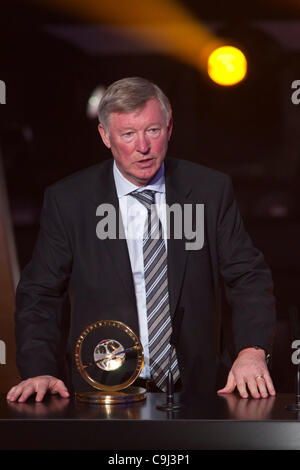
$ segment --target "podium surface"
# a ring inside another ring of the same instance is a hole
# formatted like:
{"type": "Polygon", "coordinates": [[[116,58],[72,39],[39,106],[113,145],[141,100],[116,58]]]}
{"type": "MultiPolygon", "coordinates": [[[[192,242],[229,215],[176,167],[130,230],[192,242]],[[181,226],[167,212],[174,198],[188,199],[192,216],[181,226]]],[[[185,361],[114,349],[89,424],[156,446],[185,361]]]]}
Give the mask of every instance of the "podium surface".
{"type": "MultiPolygon", "coordinates": [[[[148,393],[146,400],[129,405],[111,405],[99,406],[77,402],[73,398],[65,399],[55,396],[47,396],[43,402],[37,404],[32,397],[27,403],[8,403],[4,395],[0,395],[0,449],[39,450],[57,449],[62,450],[117,450],[135,449],[210,450],[300,450],[300,412],[288,412],[285,407],[294,402],[296,398],[291,394],[281,394],[263,399],[243,399],[235,394],[205,397],[195,397],[185,402],[185,407],[177,412],[158,411],[157,406],[165,402],[165,395],[148,393]]],[[[176,393],[176,401],[180,397],[176,393]]]]}

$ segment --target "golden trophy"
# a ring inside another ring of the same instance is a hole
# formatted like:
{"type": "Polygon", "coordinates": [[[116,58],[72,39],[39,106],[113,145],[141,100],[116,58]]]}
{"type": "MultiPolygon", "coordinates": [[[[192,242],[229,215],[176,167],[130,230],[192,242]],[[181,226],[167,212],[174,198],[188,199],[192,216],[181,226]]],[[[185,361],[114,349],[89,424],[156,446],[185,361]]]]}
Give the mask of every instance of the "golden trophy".
{"type": "Polygon", "coordinates": [[[138,337],[128,326],[121,322],[113,320],[99,320],[89,326],[82,332],[77,341],[75,349],[75,357],[76,367],[85,381],[96,390],[83,391],[75,393],[76,399],[81,402],[101,404],[121,404],[134,402],[146,399],[146,389],[132,385],[142,370],[144,363],[144,355],[143,348],[138,337]]]}

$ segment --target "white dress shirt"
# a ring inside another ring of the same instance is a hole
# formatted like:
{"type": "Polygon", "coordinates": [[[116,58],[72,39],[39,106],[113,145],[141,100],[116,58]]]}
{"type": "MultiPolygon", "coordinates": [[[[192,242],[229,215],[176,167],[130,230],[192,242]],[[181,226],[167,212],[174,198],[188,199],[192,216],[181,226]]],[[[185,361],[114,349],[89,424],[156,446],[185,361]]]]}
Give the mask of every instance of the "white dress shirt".
{"type": "Polygon", "coordinates": [[[114,162],[113,171],[118,198],[129,254],[134,283],[138,315],[140,339],[144,350],[144,367],[139,377],[150,378],[148,335],[146,300],[143,254],[143,237],[146,219],[147,219],[147,210],[144,205],[135,198],[129,194],[133,191],[155,190],[155,201],[158,215],[161,220],[166,249],[167,249],[166,230],[166,208],[164,170],[164,163],[158,172],[147,186],[143,187],[136,186],[125,178],[121,173],[114,162]]]}

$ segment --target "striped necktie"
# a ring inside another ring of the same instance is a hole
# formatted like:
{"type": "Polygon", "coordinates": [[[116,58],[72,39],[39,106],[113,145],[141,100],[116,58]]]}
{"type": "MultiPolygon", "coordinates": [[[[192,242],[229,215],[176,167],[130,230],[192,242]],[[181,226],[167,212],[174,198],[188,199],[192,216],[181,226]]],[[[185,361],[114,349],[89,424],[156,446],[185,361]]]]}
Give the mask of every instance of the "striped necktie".
{"type": "MultiPolygon", "coordinates": [[[[165,391],[169,367],[170,351],[171,350],[170,339],[172,328],[170,314],[168,287],[167,258],[167,254],[162,231],[162,225],[157,213],[155,205],[155,191],[147,190],[139,192],[135,191],[130,194],[146,207],[148,214],[145,225],[143,240],[144,274],[145,279],[146,301],[149,342],[150,369],[152,377],[155,383],[161,390],[165,391]]],[[[175,349],[173,349],[171,364],[174,384],[179,377],[179,369],[175,349]]]]}

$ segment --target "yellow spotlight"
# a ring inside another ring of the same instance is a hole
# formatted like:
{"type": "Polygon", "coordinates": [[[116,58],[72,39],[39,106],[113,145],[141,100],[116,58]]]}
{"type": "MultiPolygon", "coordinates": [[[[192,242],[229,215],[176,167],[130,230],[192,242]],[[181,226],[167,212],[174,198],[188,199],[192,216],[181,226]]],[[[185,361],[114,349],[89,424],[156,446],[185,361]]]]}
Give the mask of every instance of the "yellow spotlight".
{"type": "Polygon", "coordinates": [[[223,46],[214,50],[210,55],[208,59],[208,73],[211,79],[219,85],[228,86],[233,85],[241,81],[245,78],[247,71],[247,61],[245,56],[240,49],[230,46],[223,46]]]}

